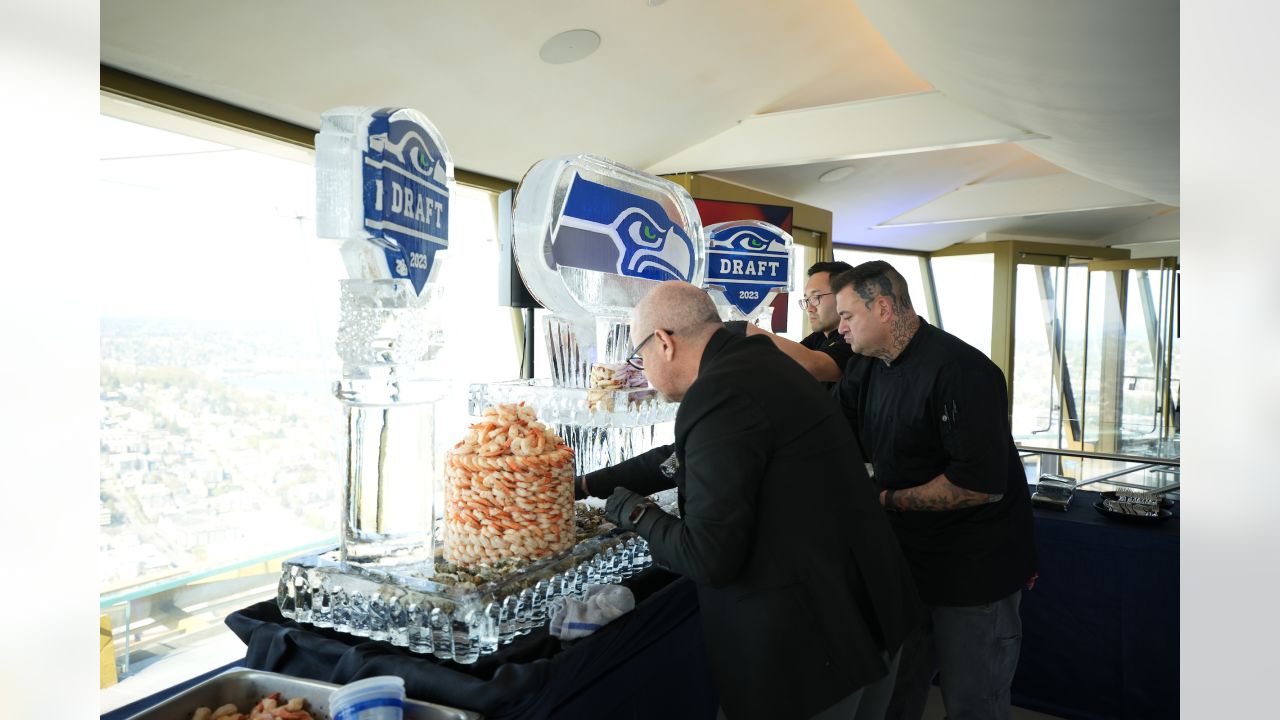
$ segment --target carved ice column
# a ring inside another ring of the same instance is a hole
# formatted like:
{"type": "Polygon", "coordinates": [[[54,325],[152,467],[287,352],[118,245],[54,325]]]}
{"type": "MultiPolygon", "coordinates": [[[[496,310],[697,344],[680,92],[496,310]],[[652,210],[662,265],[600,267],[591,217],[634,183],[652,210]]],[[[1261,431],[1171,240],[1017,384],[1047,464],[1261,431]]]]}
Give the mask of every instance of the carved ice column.
{"type": "Polygon", "coordinates": [[[344,469],[340,532],[342,561],[376,565],[429,561],[433,556],[435,477],[434,428],[435,402],[444,396],[449,381],[433,370],[433,360],[444,343],[438,281],[441,252],[448,246],[448,211],[453,172],[451,156],[440,135],[426,117],[414,110],[346,107],[324,112],[317,140],[317,234],[339,240],[349,279],[342,282],[337,349],[343,361],[343,375],[333,388],[344,409],[345,442],[340,452],[344,469]]]}

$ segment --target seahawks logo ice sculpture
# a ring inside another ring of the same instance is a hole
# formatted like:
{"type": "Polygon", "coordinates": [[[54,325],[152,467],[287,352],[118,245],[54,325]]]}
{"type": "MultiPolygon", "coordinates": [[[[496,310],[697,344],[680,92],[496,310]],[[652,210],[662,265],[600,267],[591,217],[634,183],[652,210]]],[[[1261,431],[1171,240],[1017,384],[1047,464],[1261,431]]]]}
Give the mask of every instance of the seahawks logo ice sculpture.
{"type": "Polygon", "coordinates": [[[778,293],[790,290],[793,237],[770,223],[754,220],[742,220],[714,224],[705,228],[707,245],[704,287],[709,290],[720,308],[723,320],[755,320],[772,302],[778,293]]]}
{"type": "Polygon", "coordinates": [[[596,156],[576,155],[545,159],[532,167],[517,189],[513,214],[515,260],[527,287],[542,305],[558,315],[586,323],[593,315],[626,315],[656,282],[676,279],[701,285],[703,272],[702,228],[692,197],[678,185],[596,156]]]}
{"type": "Polygon", "coordinates": [[[437,251],[447,247],[450,189],[453,182],[453,166],[450,153],[438,131],[422,113],[411,109],[342,107],[323,112],[320,133],[316,135],[317,195],[317,235],[343,240],[342,255],[351,279],[407,279],[419,296],[432,275],[437,251]]]}

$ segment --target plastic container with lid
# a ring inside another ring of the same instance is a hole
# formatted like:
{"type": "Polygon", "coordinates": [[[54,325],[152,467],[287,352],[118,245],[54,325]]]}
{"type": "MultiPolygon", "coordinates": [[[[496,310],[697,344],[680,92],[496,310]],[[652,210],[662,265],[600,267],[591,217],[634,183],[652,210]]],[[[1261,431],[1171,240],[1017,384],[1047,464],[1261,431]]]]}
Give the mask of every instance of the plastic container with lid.
{"type": "Polygon", "coordinates": [[[329,698],[329,707],[334,720],[402,720],[405,695],[404,680],[397,676],[377,676],[360,680],[336,689],[329,698]]]}

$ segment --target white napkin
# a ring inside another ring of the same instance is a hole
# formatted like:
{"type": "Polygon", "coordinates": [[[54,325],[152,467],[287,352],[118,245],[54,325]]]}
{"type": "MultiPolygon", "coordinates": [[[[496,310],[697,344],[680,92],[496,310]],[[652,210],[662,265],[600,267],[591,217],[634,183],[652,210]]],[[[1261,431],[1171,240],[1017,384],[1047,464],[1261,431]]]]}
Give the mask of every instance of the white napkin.
{"type": "Polygon", "coordinates": [[[562,640],[570,640],[586,637],[614,619],[632,610],[636,604],[630,588],[620,585],[589,586],[582,600],[572,597],[554,597],[548,602],[550,634],[562,640]]]}

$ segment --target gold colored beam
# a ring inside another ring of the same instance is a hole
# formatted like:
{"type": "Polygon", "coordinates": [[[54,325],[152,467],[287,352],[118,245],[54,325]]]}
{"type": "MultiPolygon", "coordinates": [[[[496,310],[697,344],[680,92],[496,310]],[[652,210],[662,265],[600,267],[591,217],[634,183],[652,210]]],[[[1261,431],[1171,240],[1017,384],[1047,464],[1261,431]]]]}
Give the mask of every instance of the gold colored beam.
{"type": "Polygon", "coordinates": [[[100,64],[100,86],[102,91],[191,116],[210,122],[263,136],[302,147],[313,148],[316,130],[274,118],[237,106],[184,90],[100,64]]]}
{"type": "Polygon", "coordinates": [[[1166,258],[1147,258],[1127,260],[1099,260],[1088,263],[1089,272],[1098,271],[1143,270],[1160,270],[1166,267],[1172,267],[1177,268],[1177,258],[1170,257],[1166,258]]]}
{"type": "MultiPolygon", "coordinates": [[[[100,88],[102,92],[133,100],[234,129],[244,131],[307,149],[314,149],[314,140],[317,129],[274,118],[248,109],[185,90],[100,64],[100,88]]],[[[460,184],[484,189],[497,193],[516,187],[515,182],[455,167],[455,180],[460,184]]]]}
{"type": "Polygon", "coordinates": [[[454,173],[455,181],[459,184],[487,190],[497,194],[516,187],[517,183],[499,178],[455,167],[454,173]]]}
{"type": "Polygon", "coordinates": [[[1001,247],[1009,247],[1015,254],[1037,255],[1046,255],[1064,257],[1092,258],[1100,260],[1117,260],[1129,258],[1130,251],[1125,249],[1016,240],[997,240],[975,243],[958,243],[927,254],[931,257],[942,257],[990,253],[1001,247]]]}
{"type": "Polygon", "coordinates": [[[1127,259],[1130,255],[1130,251],[1126,249],[1053,243],[1014,240],[997,242],[1010,242],[1014,252],[1031,255],[1054,255],[1064,257],[1072,257],[1102,259],[1127,259]]]}
{"type": "Polygon", "coordinates": [[[1012,413],[1012,381],[1014,369],[1013,330],[1015,321],[1016,271],[1015,251],[1008,242],[997,242],[993,252],[993,284],[991,342],[991,358],[1005,375],[1008,392],[1009,413],[1012,413]]]}

